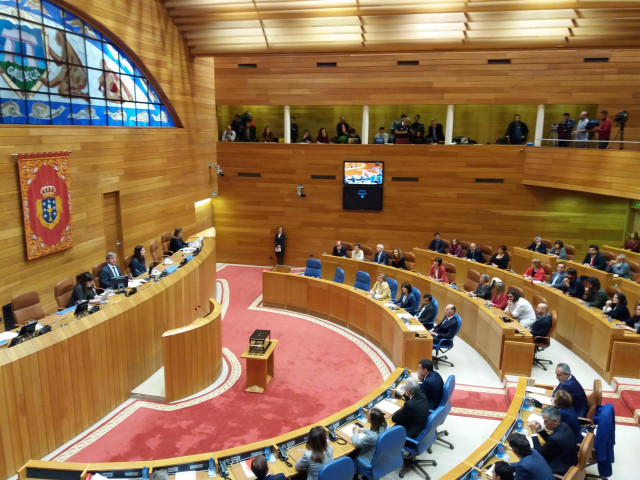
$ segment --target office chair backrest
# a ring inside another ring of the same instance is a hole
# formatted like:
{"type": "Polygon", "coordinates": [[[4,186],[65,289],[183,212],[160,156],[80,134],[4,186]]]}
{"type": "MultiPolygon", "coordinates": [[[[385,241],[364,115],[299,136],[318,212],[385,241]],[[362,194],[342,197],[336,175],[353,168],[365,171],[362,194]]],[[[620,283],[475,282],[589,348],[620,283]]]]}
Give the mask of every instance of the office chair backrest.
{"type": "Polygon", "coordinates": [[[304,276],[308,276],[317,278],[321,278],[321,268],[322,266],[320,260],[312,258],[309,258],[306,263],[306,267],[305,269],[304,276]]]}
{"type": "Polygon", "coordinates": [[[442,264],[445,268],[446,273],[448,280],[449,283],[454,283],[456,278],[456,266],[448,262],[443,262],[443,264],[442,264]]]}
{"type": "Polygon", "coordinates": [[[132,271],[130,265],[133,258],[133,254],[128,254],[124,259],[124,263],[127,274],[131,275],[132,273],[132,271]]]}
{"type": "Polygon", "coordinates": [[[567,260],[573,260],[573,259],[575,255],[575,248],[573,245],[565,244],[564,245],[564,246],[566,253],[567,260]]]}
{"type": "Polygon", "coordinates": [[[23,325],[32,320],[38,320],[46,316],[40,303],[39,294],[35,291],[31,291],[19,295],[12,300],[11,305],[11,310],[16,324],[23,325]]]}
{"type": "Polygon", "coordinates": [[[595,437],[593,433],[589,432],[584,438],[580,445],[578,453],[578,460],[576,465],[579,470],[583,470],[585,469],[590,458],[594,447],[594,443],[595,437]]]}
{"type": "Polygon", "coordinates": [[[337,266],[335,272],[334,276],[333,281],[339,283],[344,283],[344,271],[342,268],[338,267],[337,266]]]}
{"type": "Polygon", "coordinates": [[[493,255],[493,247],[485,244],[486,245],[478,245],[478,247],[483,254],[485,258],[485,261],[488,261],[493,255]]]}
{"type": "Polygon", "coordinates": [[[403,426],[397,425],[380,434],[377,439],[375,452],[371,460],[372,469],[374,478],[378,478],[402,466],[403,462],[402,452],[406,439],[406,431],[403,426]]]}
{"type": "Polygon", "coordinates": [[[606,258],[607,262],[614,260],[615,256],[612,252],[606,251],[600,251],[601,254],[606,258]]]}
{"type": "Polygon", "coordinates": [[[407,270],[412,271],[414,270],[415,264],[415,254],[412,252],[405,252],[404,255],[405,259],[405,263],[407,270]]]}
{"type": "Polygon", "coordinates": [[[371,286],[371,282],[370,277],[368,273],[359,270],[356,274],[356,278],[354,283],[354,287],[362,290],[369,291],[371,286]]]}
{"type": "Polygon", "coordinates": [[[75,286],[74,278],[66,278],[59,281],[54,287],[54,296],[56,300],[58,307],[62,309],[66,308],[68,304],[73,290],[75,286]]]}
{"type": "Polygon", "coordinates": [[[415,300],[415,308],[417,309],[421,301],[421,297],[422,297],[420,290],[414,286],[412,286],[412,292],[411,292],[415,300]]]}
{"type": "Polygon", "coordinates": [[[443,396],[440,405],[444,406],[451,403],[451,398],[453,393],[455,389],[455,375],[450,375],[447,379],[444,384],[443,391],[443,396]]]}
{"type": "Polygon", "coordinates": [[[432,303],[434,307],[434,314],[433,320],[434,322],[438,315],[439,306],[436,298],[432,296],[432,303]]]}
{"type": "Polygon", "coordinates": [[[542,303],[546,304],[548,303],[545,297],[536,294],[536,295],[533,296],[532,301],[531,303],[534,309],[536,308],[538,304],[542,303]]]}
{"type": "Polygon", "coordinates": [[[102,262],[93,266],[92,271],[92,272],[94,279],[94,283],[96,288],[107,288],[110,286],[102,286],[100,282],[99,274],[101,269],[106,265],[106,262],[102,262]]]}
{"type": "Polygon", "coordinates": [[[391,300],[395,300],[396,298],[397,293],[398,289],[398,284],[396,280],[392,278],[387,277],[386,280],[389,286],[391,295],[391,300]]]}
{"type": "Polygon", "coordinates": [[[545,281],[548,282],[549,282],[552,272],[551,265],[548,263],[541,263],[541,265],[545,273],[545,281]]]}
{"type": "Polygon", "coordinates": [[[170,231],[166,231],[168,232],[164,232],[161,236],[161,241],[162,247],[164,251],[168,251],[170,242],[173,235],[170,231]]]}
{"type": "Polygon", "coordinates": [[[365,258],[370,261],[372,261],[373,257],[373,252],[371,248],[367,246],[361,246],[361,249],[365,258]]]}
{"type": "Polygon", "coordinates": [[[541,239],[541,242],[546,246],[547,250],[549,250],[554,247],[552,246],[554,245],[550,240],[546,239],[541,239]]]}
{"type": "Polygon", "coordinates": [[[639,273],[640,273],[640,264],[634,261],[627,259],[626,260],[627,264],[628,263],[630,270],[630,279],[633,281],[637,281],[639,273]]]}
{"type": "Polygon", "coordinates": [[[595,414],[597,407],[602,404],[602,387],[601,380],[597,379],[594,380],[593,389],[592,393],[588,396],[587,400],[588,404],[588,411],[586,415],[589,420],[592,420],[595,414]]]}
{"type": "Polygon", "coordinates": [[[586,477],[586,471],[582,471],[576,466],[572,466],[562,478],[562,480],[584,480],[586,477]]]}
{"type": "MultiPolygon", "coordinates": [[[[437,433],[438,421],[442,418],[442,414],[444,409],[441,405],[430,414],[425,427],[415,439],[418,443],[417,447],[415,448],[417,456],[422,453],[434,443],[437,438],[437,433]]],[[[414,449],[414,445],[411,445],[410,449],[414,449]]]]}
{"type": "Polygon", "coordinates": [[[161,263],[163,260],[163,253],[157,240],[155,240],[151,242],[150,247],[150,251],[153,262],[157,263],[161,263]]]}
{"type": "Polygon", "coordinates": [[[335,460],[330,463],[324,465],[320,470],[318,476],[318,480],[352,480],[355,470],[353,461],[350,457],[346,456],[335,460]]]}

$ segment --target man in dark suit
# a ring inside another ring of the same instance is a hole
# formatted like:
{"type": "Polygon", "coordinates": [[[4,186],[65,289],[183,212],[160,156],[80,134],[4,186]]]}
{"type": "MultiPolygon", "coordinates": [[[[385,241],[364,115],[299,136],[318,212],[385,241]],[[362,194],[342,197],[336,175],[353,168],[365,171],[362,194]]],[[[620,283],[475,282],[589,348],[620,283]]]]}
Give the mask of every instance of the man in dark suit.
{"type": "Polygon", "coordinates": [[[346,247],[342,244],[340,240],[338,240],[333,248],[332,255],[335,256],[342,257],[346,257],[347,253],[347,251],[346,247]]]}
{"type": "Polygon", "coordinates": [[[457,330],[457,320],[456,309],[453,304],[450,304],[445,307],[445,316],[441,322],[433,328],[430,332],[433,336],[433,341],[434,347],[441,339],[452,339],[455,337],[457,330]]]}
{"type": "Polygon", "coordinates": [[[506,136],[509,140],[509,143],[517,145],[525,143],[528,135],[528,129],[527,125],[523,122],[521,122],[520,115],[516,114],[513,121],[509,125],[506,132],[506,136]]]}
{"type": "Polygon", "coordinates": [[[553,473],[547,462],[536,450],[532,450],[528,441],[524,434],[517,433],[513,433],[506,439],[515,455],[519,458],[518,462],[511,463],[511,466],[515,468],[515,480],[528,480],[532,479],[541,480],[555,480],[553,473]]]}
{"type": "Polygon", "coordinates": [[[542,416],[544,420],[544,428],[537,422],[530,422],[528,426],[531,431],[531,435],[535,450],[539,452],[549,465],[554,474],[564,475],[570,467],[576,464],[578,449],[575,435],[566,423],[561,422],[561,412],[555,407],[549,406],[542,409],[542,416]],[[539,436],[545,440],[544,446],[540,444],[539,436]]]}
{"type": "Polygon", "coordinates": [[[536,307],[536,319],[535,323],[528,328],[534,338],[537,337],[546,337],[550,330],[552,325],[552,321],[551,316],[549,313],[547,304],[543,303],[539,303],[536,307]]]}
{"type": "Polygon", "coordinates": [[[378,264],[387,265],[388,261],[388,256],[386,252],[384,251],[384,247],[382,244],[378,244],[376,248],[376,254],[374,255],[373,262],[378,264]]]}
{"type": "Polygon", "coordinates": [[[420,390],[424,393],[427,398],[430,410],[435,410],[440,404],[442,400],[444,392],[444,383],[442,378],[438,372],[434,371],[432,359],[423,359],[419,361],[418,370],[418,379],[420,383],[420,390]]]}
{"type": "Polygon", "coordinates": [[[258,480],[286,480],[286,477],[282,472],[274,475],[270,475],[267,461],[264,455],[258,455],[252,460],[251,465],[251,470],[258,480]]]}
{"type": "Polygon", "coordinates": [[[440,235],[437,231],[435,234],[434,232],[434,238],[430,243],[428,249],[429,250],[434,251],[438,253],[444,254],[445,252],[446,246],[444,242],[440,239],[440,235]]]}
{"type": "Polygon", "coordinates": [[[122,275],[121,271],[119,267],[116,263],[117,259],[117,254],[113,252],[108,252],[106,256],[106,265],[103,266],[99,273],[100,287],[104,289],[109,288],[110,284],[110,280],[115,277],[122,275]]]}
{"type": "Polygon", "coordinates": [[[607,266],[606,258],[599,252],[599,248],[596,244],[591,244],[587,253],[583,261],[583,265],[593,267],[599,270],[605,271],[607,266]]]}
{"type": "Polygon", "coordinates": [[[420,321],[427,329],[433,328],[435,317],[435,308],[431,294],[424,294],[422,301],[417,311],[416,315],[416,319],[420,321]]]}
{"type": "Polygon", "coordinates": [[[429,415],[429,404],[427,398],[420,390],[420,386],[413,378],[409,378],[405,385],[405,394],[408,399],[405,401],[404,406],[393,414],[392,421],[397,425],[401,425],[406,429],[407,437],[415,439],[426,426],[429,415]]]}
{"type": "Polygon", "coordinates": [[[435,118],[431,120],[431,124],[428,130],[427,139],[431,139],[432,143],[444,143],[445,139],[442,125],[438,123],[435,118]]]}
{"type": "Polygon", "coordinates": [[[475,243],[470,243],[468,251],[467,249],[466,258],[469,260],[481,263],[486,263],[486,261],[482,253],[475,243]]]}
{"type": "Polygon", "coordinates": [[[577,270],[573,268],[568,268],[563,282],[563,286],[560,288],[565,294],[573,297],[582,299],[585,291],[583,283],[581,279],[577,275],[577,270]]]}
{"type": "Polygon", "coordinates": [[[529,250],[544,254],[546,254],[547,250],[546,246],[542,241],[541,237],[537,236],[536,236],[533,241],[527,248],[527,250],[529,250]]]}
{"type": "Polygon", "coordinates": [[[571,394],[573,401],[573,409],[579,417],[585,417],[588,410],[588,404],[586,394],[583,388],[576,378],[572,376],[570,367],[565,363],[559,363],[556,368],[556,377],[559,382],[558,386],[554,389],[552,396],[555,396],[556,392],[560,389],[564,390],[571,394]]]}

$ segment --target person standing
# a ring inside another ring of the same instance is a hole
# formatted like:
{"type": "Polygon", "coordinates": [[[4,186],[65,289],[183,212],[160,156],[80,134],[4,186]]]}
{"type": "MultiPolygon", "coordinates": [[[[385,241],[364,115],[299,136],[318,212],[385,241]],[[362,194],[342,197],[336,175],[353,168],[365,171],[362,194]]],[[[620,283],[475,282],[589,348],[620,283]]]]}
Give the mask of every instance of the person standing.
{"type": "Polygon", "coordinates": [[[508,139],[510,144],[518,145],[526,142],[526,138],[529,132],[527,125],[523,122],[521,122],[519,114],[516,114],[513,121],[509,125],[507,129],[506,136],[508,139]]]}
{"type": "Polygon", "coordinates": [[[572,136],[572,132],[575,126],[575,120],[571,119],[569,113],[563,113],[563,119],[558,125],[557,132],[558,140],[557,147],[569,147],[572,136]]]}
{"type": "Polygon", "coordinates": [[[285,242],[286,238],[282,226],[278,226],[274,241],[275,247],[275,252],[277,260],[277,265],[282,265],[285,252],[285,242]]]}
{"type": "Polygon", "coordinates": [[[587,125],[589,121],[587,111],[581,111],[579,119],[576,128],[572,133],[575,137],[575,148],[586,148],[587,144],[588,138],[589,133],[587,129],[587,125]]]}
{"type": "Polygon", "coordinates": [[[608,118],[608,111],[603,109],[600,113],[600,118],[601,122],[600,126],[595,128],[595,131],[598,135],[598,149],[606,149],[609,144],[612,122],[610,118],[608,118]]]}
{"type": "Polygon", "coordinates": [[[299,129],[294,116],[290,116],[290,143],[297,143],[299,134],[299,129]]]}

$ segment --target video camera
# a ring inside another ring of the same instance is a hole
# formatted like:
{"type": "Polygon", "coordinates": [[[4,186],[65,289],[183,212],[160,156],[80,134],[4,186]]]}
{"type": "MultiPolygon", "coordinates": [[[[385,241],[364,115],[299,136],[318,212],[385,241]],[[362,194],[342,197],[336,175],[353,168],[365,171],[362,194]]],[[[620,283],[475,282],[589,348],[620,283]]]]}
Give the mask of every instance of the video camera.
{"type": "Polygon", "coordinates": [[[614,119],[614,122],[620,125],[623,125],[627,122],[628,118],[628,113],[625,109],[616,115],[614,119]]]}
{"type": "Polygon", "coordinates": [[[586,130],[589,131],[599,126],[599,121],[596,119],[590,119],[585,127],[586,130]]]}
{"type": "Polygon", "coordinates": [[[242,114],[239,115],[241,123],[244,124],[248,122],[252,121],[252,113],[251,113],[248,111],[247,111],[242,114]]]}

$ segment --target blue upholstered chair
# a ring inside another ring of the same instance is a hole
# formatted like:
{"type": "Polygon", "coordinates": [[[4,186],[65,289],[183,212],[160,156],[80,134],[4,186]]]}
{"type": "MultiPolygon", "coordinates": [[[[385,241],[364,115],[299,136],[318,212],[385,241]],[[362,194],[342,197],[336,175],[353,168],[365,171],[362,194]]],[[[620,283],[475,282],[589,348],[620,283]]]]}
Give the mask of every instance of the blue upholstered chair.
{"type": "Polygon", "coordinates": [[[428,474],[422,467],[422,465],[428,465],[437,466],[437,461],[428,459],[418,460],[417,457],[425,451],[431,452],[431,447],[437,439],[437,426],[441,424],[446,417],[444,406],[439,406],[430,414],[424,430],[414,439],[407,436],[404,451],[409,455],[405,458],[405,462],[402,469],[399,473],[399,477],[403,478],[406,471],[414,468],[420,471],[427,479],[431,478],[428,474]]]}
{"type": "Polygon", "coordinates": [[[403,426],[397,425],[380,434],[377,439],[375,451],[370,463],[360,458],[357,459],[356,468],[356,473],[362,474],[366,478],[375,480],[388,473],[402,466],[403,462],[402,452],[406,439],[406,431],[403,426]]]}
{"type": "Polygon", "coordinates": [[[434,344],[433,348],[435,351],[435,355],[432,359],[435,367],[437,367],[438,363],[445,363],[453,367],[454,365],[447,360],[447,355],[441,355],[446,353],[453,348],[455,335],[456,337],[460,331],[461,325],[461,319],[457,313],[454,316],[457,322],[457,326],[455,334],[453,338],[449,339],[441,339],[436,343],[434,344]]]}
{"type": "Polygon", "coordinates": [[[369,291],[371,286],[371,282],[370,277],[368,273],[361,271],[356,272],[356,277],[354,287],[362,290],[369,291]]]}
{"type": "Polygon", "coordinates": [[[415,300],[415,308],[407,312],[413,315],[417,314],[417,309],[421,302],[421,298],[422,296],[420,290],[414,286],[412,286],[412,290],[411,293],[415,300]]]}
{"type": "Polygon", "coordinates": [[[335,272],[334,276],[333,281],[339,283],[344,283],[344,271],[342,268],[338,267],[337,266],[335,272]]]}
{"type": "Polygon", "coordinates": [[[318,480],[352,480],[355,472],[354,463],[350,457],[346,456],[335,460],[330,463],[324,465],[320,470],[318,476],[318,480]]]}
{"type": "Polygon", "coordinates": [[[307,260],[304,276],[308,276],[317,278],[321,278],[321,264],[320,260],[311,258],[307,260]]]}
{"type": "MultiPolygon", "coordinates": [[[[455,389],[455,375],[450,375],[445,382],[443,392],[443,396],[440,405],[440,407],[444,408],[444,417],[441,423],[436,426],[436,428],[441,425],[448,416],[452,408],[451,399],[453,392],[455,389]]],[[[437,433],[437,441],[446,445],[451,449],[455,448],[452,443],[441,438],[444,436],[448,436],[448,430],[442,430],[437,433]]]]}
{"type": "Polygon", "coordinates": [[[395,300],[396,298],[397,293],[398,289],[398,284],[396,280],[392,278],[387,277],[386,280],[389,286],[391,295],[391,300],[395,300]]]}

